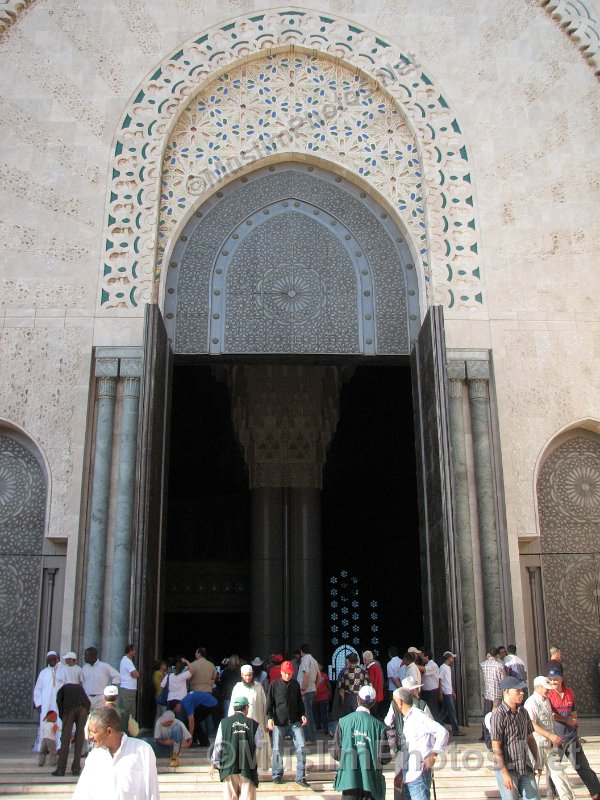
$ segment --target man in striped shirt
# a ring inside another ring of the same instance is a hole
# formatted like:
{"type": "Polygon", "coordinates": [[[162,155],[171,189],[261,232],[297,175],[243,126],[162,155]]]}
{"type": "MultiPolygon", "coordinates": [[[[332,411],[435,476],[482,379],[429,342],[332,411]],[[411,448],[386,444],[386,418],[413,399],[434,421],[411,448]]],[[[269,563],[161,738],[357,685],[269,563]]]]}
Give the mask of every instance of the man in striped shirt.
{"type": "MultiPolygon", "coordinates": [[[[503,664],[498,658],[498,652],[497,648],[493,647],[489,649],[486,659],[480,663],[480,668],[482,672],[484,682],[483,701],[483,708],[484,716],[498,706],[502,701],[502,692],[500,685],[506,674],[503,664]]],[[[481,741],[483,741],[485,733],[484,724],[482,724],[482,736],[481,741]]]]}
{"type": "Polygon", "coordinates": [[[491,716],[490,727],[493,754],[496,766],[496,777],[502,800],[539,800],[539,793],[536,784],[534,770],[529,760],[527,749],[531,751],[536,764],[539,763],[537,745],[534,736],[532,723],[527,712],[522,706],[524,695],[525,683],[514,677],[505,677],[501,683],[503,701],[491,716]]]}

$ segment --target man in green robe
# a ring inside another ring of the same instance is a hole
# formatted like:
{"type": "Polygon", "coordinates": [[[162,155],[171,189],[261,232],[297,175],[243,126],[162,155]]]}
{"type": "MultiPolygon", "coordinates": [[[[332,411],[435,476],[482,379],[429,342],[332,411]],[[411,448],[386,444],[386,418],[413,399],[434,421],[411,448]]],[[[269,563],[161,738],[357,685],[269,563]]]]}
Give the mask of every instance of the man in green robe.
{"type": "Polygon", "coordinates": [[[332,757],[340,763],[334,783],[334,789],[342,791],[342,795],[357,800],[385,800],[386,788],[381,766],[390,760],[389,748],[384,724],[370,714],[370,710],[376,702],[376,693],[372,686],[362,686],[359,691],[357,700],[358,706],[356,711],[340,719],[337,727],[332,746],[332,757]]]}
{"type": "Polygon", "coordinates": [[[264,744],[264,737],[257,721],[247,716],[249,704],[248,698],[242,695],[235,698],[233,705],[234,711],[233,715],[222,719],[216,735],[210,768],[210,776],[213,776],[215,767],[219,769],[220,779],[223,783],[223,800],[255,800],[258,783],[257,752],[264,744]]]}

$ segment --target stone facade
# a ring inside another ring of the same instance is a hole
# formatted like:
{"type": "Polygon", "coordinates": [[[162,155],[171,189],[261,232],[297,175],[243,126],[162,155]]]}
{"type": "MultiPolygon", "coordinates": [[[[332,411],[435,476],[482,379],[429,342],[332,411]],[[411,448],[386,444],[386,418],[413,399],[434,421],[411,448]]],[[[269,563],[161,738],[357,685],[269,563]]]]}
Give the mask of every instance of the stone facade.
{"type": "MultiPolygon", "coordinates": [[[[555,575],[544,514],[568,501],[551,493],[552,476],[587,467],[598,455],[582,454],[572,467],[580,436],[554,447],[565,431],[593,431],[600,423],[598,274],[600,186],[598,174],[600,109],[598,74],[600,8],[595,0],[510,0],[506,2],[390,0],[325,0],[319,12],[303,0],[265,10],[258,0],[225,0],[220,4],[188,0],[113,0],[102,4],[56,0],[0,0],[0,163],[0,436],[16,427],[38,447],[48,467],[44,546],[67,546],[66,583],[60,634],[51,643],[63,651],[77,646],[84,612],[74,597],[81,584],[89,499],[93,347],[140,347],[144,304],[152,299],[168,307],[169,266],[196,211],[255,170],[290,162],[325,170],[376,200],[405,239],[405,262],[414,264],[421,320],[431,303],[444,305],[449,350],[490,353],[500,528],[505,528],[516,645],[534,663],[525,563],[541,566],[543,576],[555,575]]],[[[563,636],[551,612],[547,613],[550,636],[563,636]]],[[[587,566],[578,579],[585,608],[587,566]]],[[[475,475],[466,453],[471,495],[475,494],[475,475]]],[[[595,558],[595,543],[573,565],[595,558]]],[[[558,608],[561,599],[548,590],[545,601],[558,608]]]]}

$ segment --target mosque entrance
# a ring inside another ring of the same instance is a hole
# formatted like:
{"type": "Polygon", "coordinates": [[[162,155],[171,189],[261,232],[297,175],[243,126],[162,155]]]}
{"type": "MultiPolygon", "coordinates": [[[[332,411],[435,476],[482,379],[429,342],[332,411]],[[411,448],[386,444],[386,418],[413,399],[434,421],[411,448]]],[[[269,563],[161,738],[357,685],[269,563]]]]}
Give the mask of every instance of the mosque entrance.
{"type": "Polygon", "coordinates": [[[234,646],[262,656],[309,641],[316,652],[332,651],[338,641],[379,650],[390,644],[427,643],[434,651],[460,645],[460,594],[453,528],[445,343],[442,308],[430,307],[423,320],[419,302],[426,302],[406,238],[375,199],[360,187],[315,166],[292,162],[264,167],[226,185],[203,204],[185,226],[173,250],[163,285],[164,307],[147,306],[141,405],[141,440],[134,601],[135,636],[142,652],[190,651],[202,642],[221,658],[234,646]],[[337,609],[334,579],[349,584],[349,601],[337,609]]]}
{"type": "MultiPolygon", "coordinates": [[[[405,647],[423,642],[418,513],[410,369],[407,364],[382,366],[348,366],[340,368],[339,411],[323,461],[319,507],[312,522],[319,534],[318,575],[313,575],[301,593],[319,592],[320,618],[316,630],[304,632],[319,657],[329,660],[340,643],[374,651],[383,658],[390,643],[405,647]],[[343,612],[343,585],[348,584],[347,614],[343,612]]],[[[262,536],[252,515],[257,506],[242,445],[235,431],[230,388],[224,380],[227,368],[214,369],[210,364],[178,364],[173,371],[168,494],[165,553],[162,654],[191,654],[201,643],[217,661],[234,652],[253,657],[258,643],[251,638],[253,598],[260,594],[251,538],[262,536]]],[[[300,646],[283,624],[273,635],[272,648],[279,651],[300,646]]],[[[289,612],[293,619],[304,597],[290,597],[289,612]]],[[[273,449],[292,446],[284,437],[273,449]]],[[[287,569],[283,551],[279,570],[287,569]]],[[[277,597],[272,607],[280,608],[283,599],[277,597]]]]}

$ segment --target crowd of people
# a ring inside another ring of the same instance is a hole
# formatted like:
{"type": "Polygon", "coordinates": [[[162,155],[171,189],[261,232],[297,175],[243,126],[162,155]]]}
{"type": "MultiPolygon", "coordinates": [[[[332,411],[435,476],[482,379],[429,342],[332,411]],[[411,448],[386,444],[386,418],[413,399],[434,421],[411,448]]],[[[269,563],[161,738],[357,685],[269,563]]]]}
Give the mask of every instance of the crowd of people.
{"type": "MultiPolygon", "coordinates": [[[[381,767],[395,755],[394,793],[397,800],[428,800],[432,787],[434,763],[452,737],[463,736],[458,720],[453,676],[454,652],[443,652],[439,665],[425,648],[409,647],[401,657],[397,647],[389,647],[387,663],[382,665],[371,651],[348,652],[344,669],[331,680],[323,664],[315,659],[307,642],[288,658],[275,652],[265,663],[259,656],[249,661],[233,654],[216,667],[202,646],[196,649],[193,662],[183,657],[156,663],[152,678],[157,700],[153,736],[140,737],[136,714],[138,672],[134,645],[128,645],[117,669],[99,659],[95,647],[85,650],[83,667],[78,665],[76,653],[67,653],[61,661],[57,652],[50,650],[34,690],[34,704],[41,717],[35,746],[41,766],[49,756],[54,776],[64,776],[72,744],[71,774],[80,776],[83,758],[86,764],[75,794],[76,800],[107,799],[107,771],[117,783],[135,762],[146,777],[138,776],[140,800],[157,798],[156,757],[167,757],[172,768],[178,767],[181,748],[214,746],[210,753],[211,773],[218,769],[226,800],[254,798],[260,774],[270,772],[273,783],[284,783],[284,742],[290,737],[295,755],[295,782],[307,789],[306,754],[320,734],[329,743],[333,757],[340,762],[334,786],[348,796],[384,800],[386,789],[381,767]]],[[[535,776],[545,770],[549,799],[572,800],[573,792],[563,766],[568,758],[595,800],[600,800],[600,784],[583,751],[572,689],[566,684],[561,651],[553,647],[543,674],[533,680],[533,693],[526,700],[527,670],[514,647],[491,647],[481,665],[484,712],[481,740],[488,744],[502,800],[539,798],[535,776]]]]}

